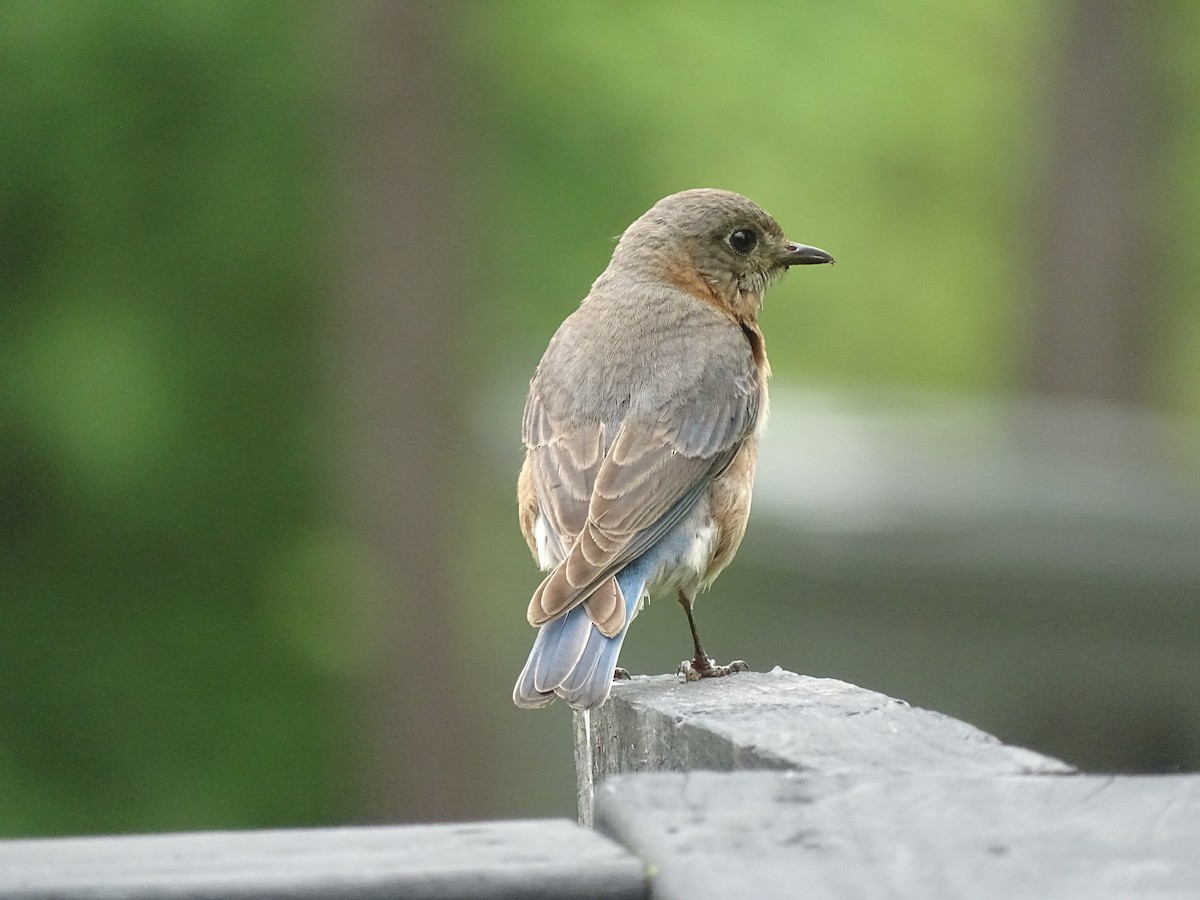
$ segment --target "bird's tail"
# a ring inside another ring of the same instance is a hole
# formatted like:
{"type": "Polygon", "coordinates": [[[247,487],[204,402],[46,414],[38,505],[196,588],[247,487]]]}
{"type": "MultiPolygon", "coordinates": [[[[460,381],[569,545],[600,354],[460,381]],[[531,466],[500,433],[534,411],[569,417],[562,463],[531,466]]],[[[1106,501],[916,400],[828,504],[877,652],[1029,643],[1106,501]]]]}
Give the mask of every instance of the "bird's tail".
{"type": "Polygon", "coordinates": [[[541,626],[528,659],[517,681],[513,695],[514,702],[520,707],[535,708],[545,706],[559,696],[575,709],[588,709],[602,704],[608,697],[620,649],[645,587],[646,575],[636,563],[616,575],[626,609],[625,624],[615,636],[607,637],[589,620],[583,604],[577,605],[561,616],[541,626]]]}

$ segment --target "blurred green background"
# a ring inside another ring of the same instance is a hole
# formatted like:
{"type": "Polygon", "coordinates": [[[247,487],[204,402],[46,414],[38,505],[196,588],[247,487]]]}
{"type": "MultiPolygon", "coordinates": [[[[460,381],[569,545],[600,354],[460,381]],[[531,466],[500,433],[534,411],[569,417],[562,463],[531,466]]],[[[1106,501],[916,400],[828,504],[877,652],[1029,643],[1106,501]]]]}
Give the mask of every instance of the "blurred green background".
{"type": "MultiPolygon", "coordinates": [[[[0,833],[22,835],[567,814],[574,812],[569,711],[518,712],[508,698],[533,636],[523,612],[538,576],[516,527],[513,499],[522,390],[551,334],[606,263],[615,235],[660,196],[696,185],[740,190],[772,211],[792,238],[830,250],[837,269],[797,270],[771,292],[763,318],[776,377],[770,490],[739,560],[697,609],[714,653],[863,683],[1097,769],[1169,770],[1200,765],[1197,443],[1200,402],[1200,269],[1192,244],[1200,222],[1200,10],[1190,3],[864,2],[329,3],[9,0],[0,11],[0,833]],[[858,447],[912,449],[880,489],[912,494],[847,526],[845,485],[861,490],[855,468],[822,473],[849,428],[858,447]],[[1010,516],[1014,495],[1039,499],[1010,516]],[[1009,537],[1038,535],[1018,553],[1009,537]]],[[[641,617],[623,659],[633,671],[668,672],[690,651],[683,616],[667,602],[641,617]]]]}

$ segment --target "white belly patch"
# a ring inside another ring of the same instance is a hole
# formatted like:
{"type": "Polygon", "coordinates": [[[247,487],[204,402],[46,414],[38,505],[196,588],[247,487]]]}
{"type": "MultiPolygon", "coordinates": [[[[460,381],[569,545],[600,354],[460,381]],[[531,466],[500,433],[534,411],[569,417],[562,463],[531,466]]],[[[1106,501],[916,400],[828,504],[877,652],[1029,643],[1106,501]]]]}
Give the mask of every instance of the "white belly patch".
{"type": "Polygon", "coordinates": [[[562,554],[560,542],[552,533],[544,515],[539,512],[534,525],[534,534],[537,550],[539,567],[544,571],[548,571],[554,568],[562,559],[562,554]]]}

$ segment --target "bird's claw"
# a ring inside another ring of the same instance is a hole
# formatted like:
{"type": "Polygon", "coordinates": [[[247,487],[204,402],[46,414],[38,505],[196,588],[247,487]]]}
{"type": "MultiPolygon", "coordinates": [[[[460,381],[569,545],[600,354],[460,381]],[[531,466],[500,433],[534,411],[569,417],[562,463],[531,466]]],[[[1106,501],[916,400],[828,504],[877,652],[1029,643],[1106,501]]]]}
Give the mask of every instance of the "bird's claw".
{"type": "Polygon", "coordinates": [[[726,665],[717,665],[712,658],[698,656],[690,660],[684,660],[680,665],[678,673],[690,682],[698,681],[703,678],[723,677],[731,674],[750,671],[749,665],[744,660],[735,660],[726,665]]]}
{"type": "Polygon", "coordinates": [[[613,681],[624,680],[631,680],[631,674],[624,668],[619,666],[614,668],[613,675],[613,681]]]}

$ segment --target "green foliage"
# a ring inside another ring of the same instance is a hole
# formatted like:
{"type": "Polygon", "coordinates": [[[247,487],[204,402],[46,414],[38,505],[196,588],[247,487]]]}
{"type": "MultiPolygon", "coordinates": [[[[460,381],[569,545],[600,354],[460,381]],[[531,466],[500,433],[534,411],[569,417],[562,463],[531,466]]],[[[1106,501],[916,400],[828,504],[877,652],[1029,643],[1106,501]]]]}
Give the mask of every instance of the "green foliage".
{"type": "Polygon", "coordinates": [[[1032,155],[1051,24],[1047,8],[1031,3],[895,5],[879,1],[861,4],[761,2],[748,7],[718,3],[600,4],[499,4],[475,6],[461,24],[467,31],[464,58],[483,118],[477,127],[488,151],[477,187],[495,254],[489,273],[488,335],[520,341],[532,327],[541,340],[582,295],[610,252],[604,236],[616,234],[659,195],[702,184],[740,190],[768,207],[794,238],[824,247],[839,257],[836,271],[795,272],[769,297],[765,323],[778,374],[826,382],[996,389],[1012,383],[1031,237],[1023,228],[1036,159],[1032,155]]]}
{"type": "Polygon", "coordinates": [[[265,560],[287,560],[316,518],[314,327],[319,270],[314,263],[324,154],[311,122],[321,108],[315,7],[273,4],[65,3],[18,2],[0,10],[0,170],[0,572],[0,652],[6,683],[0,699],[0,795],[0,833],[80,831],[322,821],[339,809],[328,775],[336,723],[311,711],[336,686],[263,608],[287,578],[267,571],[265,560]]]}

